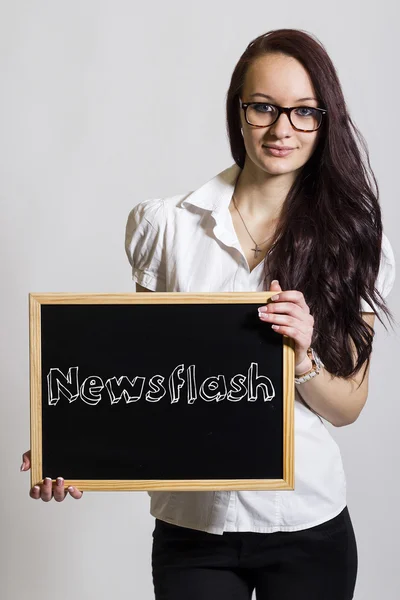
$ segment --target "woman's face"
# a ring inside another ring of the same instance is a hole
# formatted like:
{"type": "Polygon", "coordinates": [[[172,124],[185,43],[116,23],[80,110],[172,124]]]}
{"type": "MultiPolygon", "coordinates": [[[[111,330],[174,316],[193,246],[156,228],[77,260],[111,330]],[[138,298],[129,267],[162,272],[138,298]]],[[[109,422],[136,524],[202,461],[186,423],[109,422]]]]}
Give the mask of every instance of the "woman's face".
{"type": "MultiPolygon", "coordinates": [[[[247,156],[256,167],[271,175],[280,175],[288,173],[295,174],[308,161],[316,147],[320,130],[312,132],[304,132],[296,131],[292,126],[286,114],[282,113],[277,121],[268,127],[258,128],[248,124],[245,119],[244,110],[240,108],[240,115],[243,131],[243,135],[247,156]],[[270,144],[295,148],[285,156],[274,156],[264,147],[270,144]]],[[[297,59],[278,53],[271,53],[258,58],[253,62],[247,71],[241,97],[242,102],[251,102],[270,103],[284,107],[301,106],[318,107],[318,102],[307,98],[317,98],[308,73],[297,59]]]]}

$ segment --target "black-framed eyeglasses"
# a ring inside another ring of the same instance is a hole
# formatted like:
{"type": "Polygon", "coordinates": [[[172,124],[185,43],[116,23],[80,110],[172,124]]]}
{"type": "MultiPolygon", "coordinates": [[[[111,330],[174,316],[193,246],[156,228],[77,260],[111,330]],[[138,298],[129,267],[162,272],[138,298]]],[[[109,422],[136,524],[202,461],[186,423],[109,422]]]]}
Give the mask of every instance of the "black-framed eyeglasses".
{"type": "Polygon", "coordinates": [[[296,131],[309,132],[316,131],[322,125],[323,116],[329,112],[325,109],[307,106],[283,107],[269,103],[253,102],[243,103],[239,97],[241,107],[244,111],[246,122],[250,125],[261,128],[273,125],[278,119],[283,112],[287,115],[292,126],[296,131]]]}

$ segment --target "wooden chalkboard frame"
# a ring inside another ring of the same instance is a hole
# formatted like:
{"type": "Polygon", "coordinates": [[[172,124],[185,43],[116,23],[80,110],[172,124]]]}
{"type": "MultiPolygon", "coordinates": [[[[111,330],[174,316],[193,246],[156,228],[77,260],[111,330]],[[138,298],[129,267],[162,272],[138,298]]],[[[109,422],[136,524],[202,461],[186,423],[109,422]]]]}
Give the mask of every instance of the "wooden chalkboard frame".
{"type": "MultiPolygon", "coordinates": [[[[89,293],[84,294],[62,293],[29,293],[30,353],[30,426],[31,448],[31,487],[43,483],[42,472],[42,386],[41,359],[41,306],[47,304],[55,305],[60,304],[189,304],[215,303],[266,304],[274,292],[259,292],[188,293],[170,292],[111,294],[89,293]]],[[[73,486],[86,491],[139,491],[160,490],[188,491],[201,490],[205,491],[218,490],[294,490],[294,412],[295,390],[294,384],[295,370],[294,339],[283,335],[283,479],[197,480],[105,480],[69,479],[64,481],[64,487],[73,486]]]]}

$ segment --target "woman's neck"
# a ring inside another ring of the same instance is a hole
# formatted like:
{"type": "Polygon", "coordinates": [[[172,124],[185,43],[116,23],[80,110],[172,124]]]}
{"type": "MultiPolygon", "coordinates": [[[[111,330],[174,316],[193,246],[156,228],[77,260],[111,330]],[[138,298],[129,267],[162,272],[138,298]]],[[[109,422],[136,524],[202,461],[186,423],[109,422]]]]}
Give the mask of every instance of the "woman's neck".
{"type": "Polygon", "coordinates": [[[237,180],[234,192],[235,200],[241,214],[251,220],[272,221],[278,219],[284,202],[295,178],[298,172],[285,173],[281,175],[276,175],[267,173],[258,168],[252,163],[246,160],[244,167],[237,180]]]}

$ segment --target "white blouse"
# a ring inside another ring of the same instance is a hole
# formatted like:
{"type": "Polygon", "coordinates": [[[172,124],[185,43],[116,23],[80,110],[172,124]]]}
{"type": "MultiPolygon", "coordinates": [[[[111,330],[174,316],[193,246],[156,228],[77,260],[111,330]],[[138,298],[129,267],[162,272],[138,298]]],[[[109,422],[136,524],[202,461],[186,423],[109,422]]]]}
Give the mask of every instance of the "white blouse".
{"type": "MultiPolygon", "coordinates": [[[[235,163],[194,191],[169,197],[145,200],[136,205],[129,214],[126,230],[126,251],[131,264],[133,280],[149,290],[173,292],[214,292],[265,291],[263,260],[251,271],[236,234],[228,207],[240,169],[235,163]]],[[[295,490],[168,492],[149,492],[151,499],[150,513],[155,517],[170,523],[220,535],[225,531],[245,531],[258,532],[295,531],[313,527],[338,515],[346,505],[346,482],[340,450],[321,417],[312,412],[303,402],[296,389],[294,418],[295,446],[295,490]]],[[[383,234],[380,270],[376,286],[384,298],[388,296],[395,278],[395,261],[393,251],[387,237],[383,234]]],[[[360,311],[374,312],[365,301],[361,300],[360,311]]]]}

